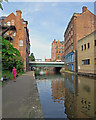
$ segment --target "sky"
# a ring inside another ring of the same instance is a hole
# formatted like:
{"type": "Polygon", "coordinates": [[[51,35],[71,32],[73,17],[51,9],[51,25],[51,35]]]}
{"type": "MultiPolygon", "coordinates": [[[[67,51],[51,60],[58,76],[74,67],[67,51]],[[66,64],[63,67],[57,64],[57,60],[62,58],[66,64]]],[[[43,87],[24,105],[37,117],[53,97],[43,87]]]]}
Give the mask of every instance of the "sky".
{"type": "Polygon", "coordinates": [[[64,33],[69,22],[74,12],[77,13],[81,13],[82,11],[82,7],[85,6],[93,13],[94,13],[94,2],[11,2],[9,1],[8,3],[4,2],[3,5],[4,11],[0,10],[0,16],[7,16],[11,13],[13,12],[16,16],[16,10],[21,10],[22,12],[22,17],[23,19],[28,21],[29,36],[31,45],[30,51],[32,54],[33,52],[36,59],[40,59],[44,60],[46,58],[50,58],[51,56],[51,43],[52,43],[54,39],[62,41],[64,41],[64,33]]]}

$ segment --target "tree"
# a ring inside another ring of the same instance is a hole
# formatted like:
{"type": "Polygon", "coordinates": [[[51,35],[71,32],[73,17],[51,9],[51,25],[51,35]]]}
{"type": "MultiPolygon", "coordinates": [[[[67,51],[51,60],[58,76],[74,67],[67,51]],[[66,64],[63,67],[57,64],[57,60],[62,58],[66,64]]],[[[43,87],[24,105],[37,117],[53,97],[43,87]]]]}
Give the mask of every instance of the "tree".
{"type": "Polygon", "coordinates": [[[8,2],[8,0],[0,0],[0,9],[2,9],[3,11],[2,2],[4,1],[8,2]]]}
{"type": "Polygon", "coordinates": [[[8,40],[6,40],[0,36],[0,42],[2,39],[2,68],[3,70],[7,70],[12,71],[12,68],[15,67],[16,67],[18,73],[22,71],[23,71],[23,59],[20,55],[20,53],[17,49],[13,47],[13,44],[12,46],[8,40]]]}
{"type": "Polygon", "coordinates": [[[35,58],[33,53],[31,53],[31,56],[30,54],[29,58],[31,61],[35,61],[35,58]]]}

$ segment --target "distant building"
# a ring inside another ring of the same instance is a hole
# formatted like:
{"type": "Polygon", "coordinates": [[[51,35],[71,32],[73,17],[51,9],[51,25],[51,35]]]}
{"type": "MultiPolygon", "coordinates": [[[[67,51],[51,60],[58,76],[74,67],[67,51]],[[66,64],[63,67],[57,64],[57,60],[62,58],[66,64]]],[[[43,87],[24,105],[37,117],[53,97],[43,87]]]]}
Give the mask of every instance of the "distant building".
{"type": "Polygon", "coordinates": [[[60,41],[58,40],[57,42],[55,39],[52,43],[51,52],[51,61],[64,61],[64,41],[60,41]]]}
{"type": "Polygon", "coordinates": [[[78,72],[83,73],[87,73],[90,74],[88,73],[92,74],[96,74],[96,29],[95,31],[83,38],[78,41],[78,72]]]}
{"type": "Polygon", "coordinates": [[[43,60],[41,59],[35,59],[36,62],[41,62],[43,60]]]}
{"type": "Polygon", "coordinates": [[[78,63],[77,59],[78,53],[77,48],[78,40],[79,40],[89,34],[93,32],[96,28],[96,16],[87,9],[88,8],[84,6],[82,9],[82,13],[74,13],[70,21],[64,34],[65,42],[64,40],[65,44],[64,42],[65,48],[64,46],[65,51],[64,49],[65,53],[65,70],[69,70],[73,71],[78,72],[78,63]]]}
{"type": "Polygon", "coordinates": [[[45,62],[51,62],[51,59],[45,59],[45,62]]]}
{"type": "Polygon", "coordinates": [[[24,60],[24,67],[25,71],[28,71],[29,67],[29,61],[28,57],[30,52],[30,44],[29,35],[29,31],[27,27],[28,22],[21,18],[21,13],[23,13],[19,10],[17,10],[16,12],[16,16],[14,13],[12,13],[6,17],[1,17],[0,20],[0,25],[2,28],[2,30],[0,30],[0,35],[1,33],[2,37],[9,41],[10,41],[10,42],[15,48],[19,50],[20,53],[24,60]]]}

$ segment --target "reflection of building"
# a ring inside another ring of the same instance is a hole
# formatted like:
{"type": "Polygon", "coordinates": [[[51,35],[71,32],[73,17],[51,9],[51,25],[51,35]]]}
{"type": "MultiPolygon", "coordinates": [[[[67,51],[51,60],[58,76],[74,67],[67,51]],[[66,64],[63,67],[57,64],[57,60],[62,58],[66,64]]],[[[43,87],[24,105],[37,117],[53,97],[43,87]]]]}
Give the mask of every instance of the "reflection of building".
{"type": "Polygon", "coordinates": [[[67,115],[67,116],[69,119],[74,118],[95,118],[96,116],[95,111],[96,113],[95,104],[96,104],[95,97],[95,89],[94,87],[96,86],[96,82],[93,81],[95,81],[94,79],[80,76],[79,75],[77,79],[75,75],[73,81],[71,78],[72,78],[70,74],[70,78],[68,74],[67,76],[66,74],[65,86],[66,90],[65,88],[65,104],[64,102],[65,108],[65,112],[67,115]],[[72,88],[69,87],[70,84],[73,84],[73,91],[72,88]]]}
{"type": "Polygon", "coordinates": [[[29,61],[28,57],[30,52],[30,46],[29,35],[29,31],[27,27],[28,22],[21,18],[21,13],[23,13],[19,10],[17,10],[16,12],[16,16],[14,13],[12,13],[6,17],[1,17],[0,20],[0,25],[2,28],[2,30],[0,30],[0,34],[2,34],[3,38],[4,38],[9,41],[10,41],[10,42],[14,47],[20,51],[20,53],[24,60],[24,69],[27,70],[29,69],[29,61]]]}
{"type": "Polygon", "coordinates": [[[51,82],[52,94],[52,98],[54,101],[55,102],[61,103],[59,102],[62,100],[64,100],[65,92],[64,81],[63,80],[59,81],[61,80],[55,80],[57,81],[54,80],[52,81],[51,82]]]}
{"type": "Polygon", "coordinates": [[[78,72],[85,73],[89,73],[96,74],[96,31],[92,33],[78,41],[78,72]]]}
{"type": "Polygon", "coordinates": [[[90,78],[82,77],[78,76],[78,86],[79,94],[77,100],[77,105],[79,118],[80,117],[84,115],[86,117],[91,118],[95,118],[96,117],[95,110],[95,103],[96,105],[95,96],[95,88],[94,87],[96,86],[94,81],[96,81],[94,79],[90,78]],[[81,114],[80,116],[80,111],[81,113],[81,114]]]}
{"type": "Polygon", "coordinates": [[[58,40],[57,42],[55,39],[52,43],[51,52],[51,61],[64,61],[64,41],[60,41],[58,40]]]}
{"type": "Polygon", "coordinates": [[[64,34],[65,39],[65,43],[64,46],[65,44],[64,50],[65,48],[64,52],[65,50],[65,69],[67,70],[71,70],[77,72],[78,70],[77,65],[78,67],[77,60],[77,48],[78,40],[79,40],[89,34],[93,32],[94,30],[95,28],[96,30],[96,16],[93,14],[88,10],[87,11],[87,7],[83,7],[82,9],[82,13],[74,13],[70,21],[64,34]]]}

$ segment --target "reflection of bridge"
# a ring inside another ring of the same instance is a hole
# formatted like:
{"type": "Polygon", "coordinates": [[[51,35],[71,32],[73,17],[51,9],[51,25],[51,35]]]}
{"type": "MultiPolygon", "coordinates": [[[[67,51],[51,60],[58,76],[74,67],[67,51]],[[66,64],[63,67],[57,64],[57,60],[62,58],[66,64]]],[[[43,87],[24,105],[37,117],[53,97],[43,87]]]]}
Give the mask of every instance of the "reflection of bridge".
{"type": "Polygon", "coordinates": [[[39,62],[30,61],[29,63],[30,67],[54,67],[58,68],[56,67],[60,68],[64,67],[64,62],[41,62],[43,61],[39,62]]]}

